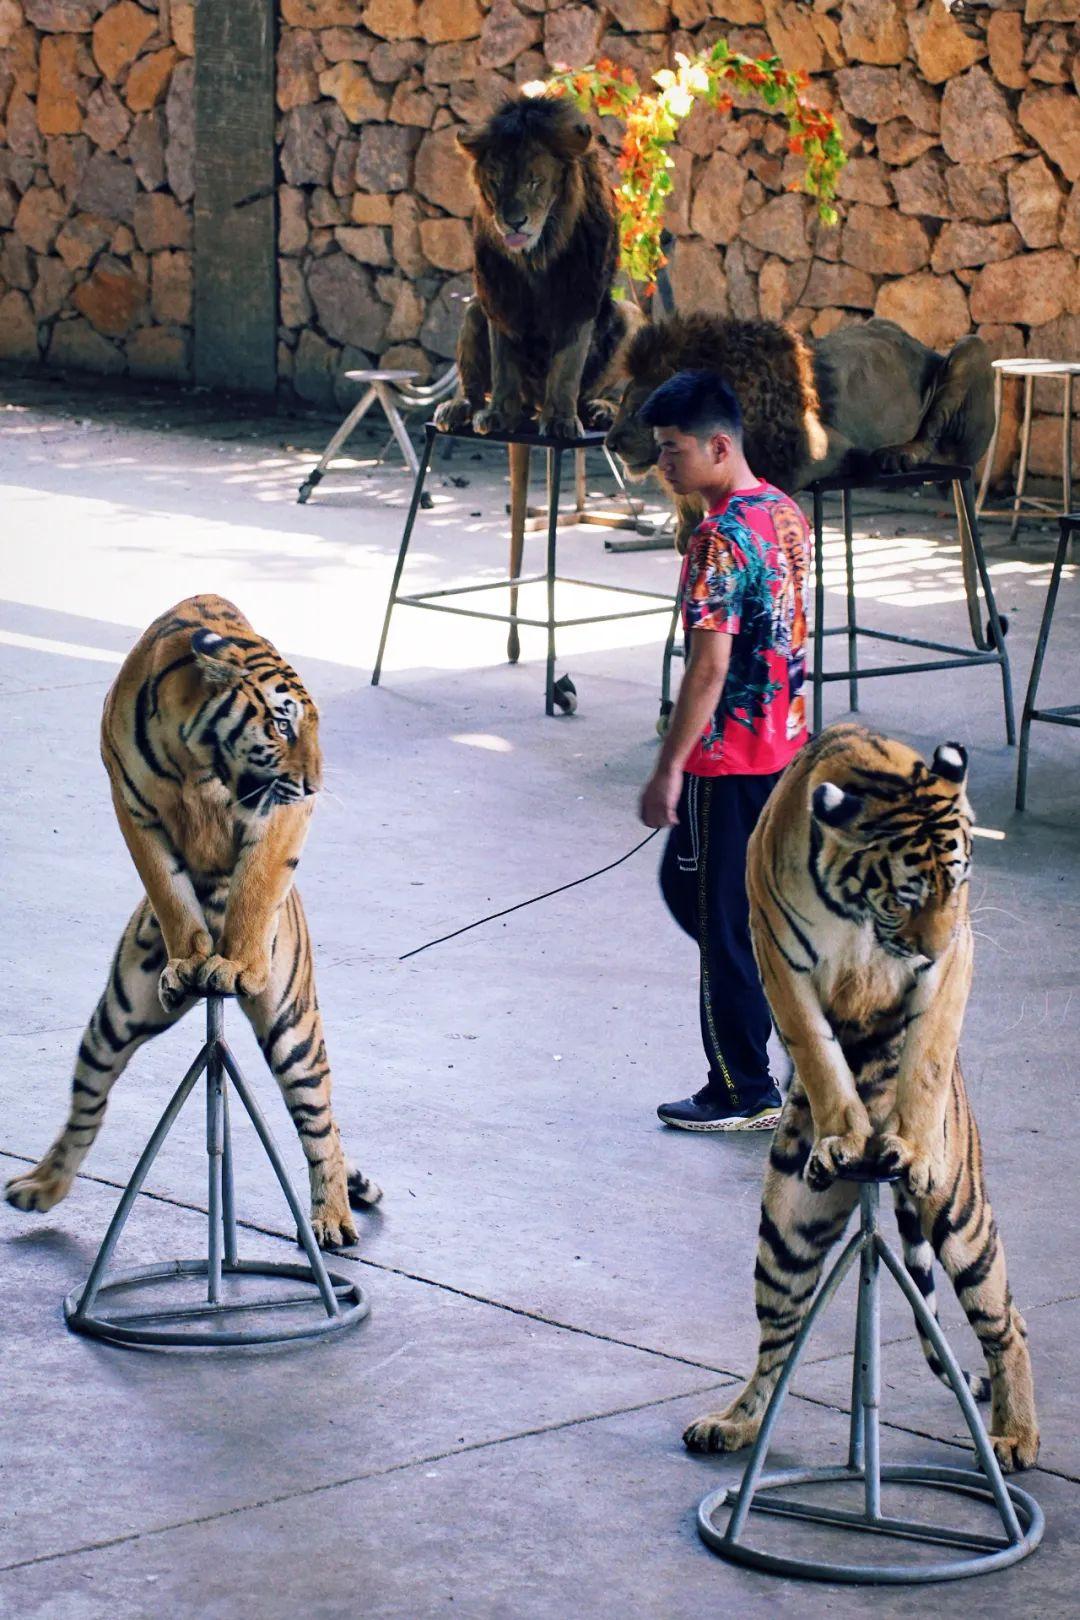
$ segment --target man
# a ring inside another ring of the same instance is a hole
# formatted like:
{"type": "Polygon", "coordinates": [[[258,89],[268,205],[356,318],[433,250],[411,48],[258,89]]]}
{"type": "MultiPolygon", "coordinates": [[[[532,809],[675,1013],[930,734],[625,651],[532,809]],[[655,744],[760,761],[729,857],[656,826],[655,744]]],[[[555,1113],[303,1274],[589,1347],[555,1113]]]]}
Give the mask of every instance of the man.
{"type": "Polygon", "coordinates": [[[675,494],[702,494],[708,513],[689,541],[678,588],[686,650],[686,670],[655,769],[641,794],[640,815],[646,826],[671,829],[660,869],[663,896],[675,919],[700,945],[700,1027],[709,1068],[706,1084],[690,1098],[658,1107],[658,1116],[668,1125],[695,1131],[771,1130],[779,1116],[781,1097],[767,1065],[770,1017],[752,954],[745,877],[747,842],[778,775],[807,739],[804,696],[809,536],[807,522],[791,498],[755,475],[743,453],[740,408],[730,388],[714,373],[685,370],[655,390],[640,412],[657,437],[660,469],[675,494]]]}

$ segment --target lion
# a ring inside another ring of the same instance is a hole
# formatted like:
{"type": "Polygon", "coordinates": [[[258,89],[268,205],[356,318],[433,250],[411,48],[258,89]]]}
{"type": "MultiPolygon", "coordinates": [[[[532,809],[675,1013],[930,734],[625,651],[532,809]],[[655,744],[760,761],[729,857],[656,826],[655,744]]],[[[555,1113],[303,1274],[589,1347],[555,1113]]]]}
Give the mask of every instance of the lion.
{"type": "Polygon", "coordinates": [[[645,318],[634,306],[619,302],[611,295],[618,257],[618,233],[611,187],[602,172],[589,125],[569,101],[518,96],[508,99],[484,125],[460,130],[457,142],[469,160],[475,200],[472,228],[476,298],[466,309],[457,349],[459,392],[436,411],[436,426],[449,432],[472,426],[479,434],[517,432],[538,413],[538,433],[559,439],[576,439],[584,428],[607,428],[615,415],[606,395],[617,386],[627,338],[645,318]]]}
{"type": "MultiPolygon", "coordinates": [[[[993,428],[992,371],[988,349],[977,336],[962,339],[946,357],[925,346],[893,322],[876,317],[809,342],[787,324],[767,320],[746,321],[699,313],[674,316],[636,331],[623,356],[625,389],[606,443],[635,478],[652,471],[657,455],[653,433],[636,414],[651,391],[682,369],[715,369],[732,386],[743,408],[746,456],[753,469],[791,495],[813,481],[841,473],[906,470],[937,460],[973,466],[986,450],[993,428]]],[[[702,515],[700,499],[677,497],[677,542],[681,549],[702,515]]]]}

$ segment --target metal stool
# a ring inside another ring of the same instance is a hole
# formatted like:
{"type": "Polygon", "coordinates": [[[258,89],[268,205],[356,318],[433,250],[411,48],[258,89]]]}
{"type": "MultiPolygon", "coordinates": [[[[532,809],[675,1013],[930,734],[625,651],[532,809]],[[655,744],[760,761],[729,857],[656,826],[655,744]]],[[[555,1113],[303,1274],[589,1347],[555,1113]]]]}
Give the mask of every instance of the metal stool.
{"type": "Polygon", "coordinates": [[[908,472],[826,477],[807,486],[813,500],[815,597],[813,644],[813,732],[821,730],[823,687],[828,682],[847,680],[850,710],[858,712],[858,680],[991,664],[1000,665],[1007,744],[1016,743],[1009,658],[1005,643],[1006,624],[999,617],[985,559],[975,509],[971,468],[957,464],[928,464],[908,472]],[[928,484],[951,484],[958,521],[970,631],[975,650],[906,635],[859,627],[855,607],[851,495],[854,490],[899,490],[928,484]],[[834,492],[840,493],[844,534],[846,581],[846,620],[842,626],[824,626],[823,537],[825,495],[834,492]],[[858,667],[858,636],[946,655],[927,662],[858,667]],[[847,670],[823,671],[824,637],[843,634],[847,639],[847,670]],[[988,618],[984,634],[979,596],[980,586],[988,618]]]}
{"type": "Polygon", "coordinates": [[[1059,520],[1060,533],[1035,651],[1034,659],[1024,704],[1021,726],[1015,803],[1018,811],[1025,810],[1030,728],[1033,721],[1080,728],[1080,703],[1037,710],[1035,703],[1063,568],[1071,538],[1080,535],[1080,511],[1063,515],[1059,520]]]}
{"type": "Polygon", "coordinates": [[[331,462],[373,404],[378,401],[409,469],[415,478],[418,468],[417,456],[399,411],[399,404],[408,409],[424,408],[428,412],[439,402],[453,393],[457,385],[458,375],[456,366],[452,366],[432,384],[418,388],[409,387],[409,382],[419,374],[414,370],[347,370],[344,375],[348,380],[368,384],[367,388],[330,440],[318,464],[299,486],[297,504],[306,504],[311,494],[323,477],[331,462]]]}
{"type": "Polygon", "coordinates": [[[1072,508],[1072,421],[1073,379],[1080,374],[1080,363],[1029,358],[994,360],[995,382],[995,427],[984,465],[977,505],[979,516],[1010,519],[1009,542],[1016,541],[1024,507],[1043,514],[1069,513],[1072,508]],[[1060,509],[1044,498],[1025,496],[1033,410],[1033,391],[1036,380],[1057,379],[1063,383],[1062,444],[1062,501],[1060,509]],[[1004,377],[1024,378],[1024,400],[1021,430],[1020,458],[1013,501],[1010,509],[984,510],[1000,430],[1004,377]]]}
{"type": "Polygon", "coordinates": [[[1026,1491],[1005,1482],[966,1381],[942,1331],[899,1258],[881,1236],[878,1226],[879,1184],[897,1177],[857,1172],[845,1178],[860,1181],[860,1226],[821,1286],[794,1343],[768,1407],[740,1485],[713,1491],[702,1500],[698,1512],[698,1531],[709,1546],[727,1560],[775,1574],[857,1584],[907,1584],[960,1578],[1007,1567],[1033,1551],[1043,1537],[1044,1519],[1040,1506],[1026,1491]],[[880,1262],[892,1273],[946,1372],[972,1438],[981,1470],[931,1466],[881,1465],[879,1451],[880,1368],[880,1262]],[[848,1458],[847,1465],[782,1471],[762,1476],[767,1451],[788,1387],[817,1320],[858,1258],[860,1267],[848,1458]],[[898,1539],[961,1549],[970,1556],[921,1565],[837,1564],[776,1554],[748,1546],[741,1539],[751,1511],[898,1539]],[[882,1511],[881,1483],[919,1486],[976,1499],[995,1508],[1005,1535],[975,1533],[892,1517],[882,1511]],[[863,1484],[863,1511],[828,1507],[770,1494],[785,1487],[853,1482],[863,1484]],[[718,1529],[713,1517],[724,1504],[733,1508],[725,1530],[718,1529]]]}
{"type": "Polygon", "coordinates": [[[308,1218],[297,1197],[269,1129],[223,1037],[223,997],[206,996],[206,1040],[161,1117],[120,1200],[85,1285],[72,1291],[64,1301],[65,1320],[72,1331],[126,1345],[222,1347],[271,1344],[338,1333],[368,1316],[370,1306],[358,1284],[326,1269],[308,1218]],[[106,1280],[106,1268],[146,1175],[190,1092],[204,1070],[207,1078],[207,1151],[209,1159],[208,1248],[207,1259],[175,1260],[115,1273],[106,1280]],[[298,1239],[306,1251],[309,1266],[238,1259],[232,1159],[226,1075],[231,1079],[267,1154],[295,1220],[298,1239]],[[98,1300],[122,1291],[141,1292],[178,1277],[206,1278],[206,1299],[137,1313],[94,1310],[98,1300]],[[212,1326],[188,1331],[153,1324],[191,1321],[215,1323],[239,1313],[304,1307],[321,1304],[323,1316],[305,1324],[246,1331],[212,1326]],[[245,1300],[241,1295],[223,1296],[222,1278],[288,1278],[315,1285],[313,1291],[245,1300]]]}
{"type": "Polygon", "coordinates": [[[576,706],[576,690],[567,675],[555,682],[555,632],[560,629],[672,611],[672,595],[607,583],[565,577],[557,575],[557,544],[562,463],[566,453],[604,446],[603,432],[585,432],[580,438],[563,440],[527,433],[477,435],[469,428],[454,432],[440,431],[429,421],[389,595],[371,684],[378,686],[393,608],[400,605],[510,624],[507,655],[513,664],[519,657],[519,625],[547,630],[545,713],[551,716],[557,707],[571,713],[576,706]],[[511,524],[510,575],[505,579],[407,595],[399,593],[399,586],[434,447],[438,439],[462,439],[514,447],[511,452],[511,524]],[[547,547],[545,572],[528,576],[520,575],[527,507],[528,458],[532,446],[546,451],[547,491],[547,547]],[[559,620],[555,616],[555,585],[564,584],[650,599],[658,605],[559,620]],[[509,588],[509,613],[499,613],[451,604],[442,599],[509,588]],[[524,585],[545,583],[547,591],[547,612],[544,618],[526,618],[517,612],[518,590],[524,585]]]}

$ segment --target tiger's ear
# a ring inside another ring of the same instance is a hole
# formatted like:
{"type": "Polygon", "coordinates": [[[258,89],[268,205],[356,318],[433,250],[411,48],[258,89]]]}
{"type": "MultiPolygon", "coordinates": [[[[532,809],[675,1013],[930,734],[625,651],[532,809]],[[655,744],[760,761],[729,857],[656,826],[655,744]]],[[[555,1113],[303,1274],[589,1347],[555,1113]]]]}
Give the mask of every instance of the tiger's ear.
{"type": "Polygon", "coordinates": [[[833,782],[820,783],[814,790],[811,802],[813,814],[818,821],[834,829],[844,828],[863,808],[862,796],[846,792],[833,782]]]}
{"type": "Polygon", "coordinates": [[[469,158],[475,162],[480,161],[486,153],[488,144],[488,134],[486,126],[466,126],[458,129],[456,136],[456,143],[459,149],[469,158]]]}
{"type": "Polygon", "coordinates": [[[964,782],[967,774],[968,758],[967,752],[958,742],[948,742],[938,746],[933,757],[933,770],[936,775],[959,785],[964,782]]]}
{"type": "Polygon", "coordinates": [[[191,646],[203,678],[212,685],[221,686],[233,685],[239,682],[243,673],[242,667],[229,657],[230,639],[202,627],[192,633],[191,646]]]}

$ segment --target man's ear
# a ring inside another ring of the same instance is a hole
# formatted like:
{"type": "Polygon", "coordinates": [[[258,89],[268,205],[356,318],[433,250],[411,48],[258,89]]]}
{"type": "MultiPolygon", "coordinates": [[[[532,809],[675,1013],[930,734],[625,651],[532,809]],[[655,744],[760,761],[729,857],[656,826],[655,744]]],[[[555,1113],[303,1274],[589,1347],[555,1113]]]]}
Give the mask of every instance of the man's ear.
{"type": "Polygon", "coordinates": [[[713,461],[718,465],[730,455],[733,443],[731,436],[723,431],[718,431],[712,435],[709,441],[709,446],[713,461]]]}

